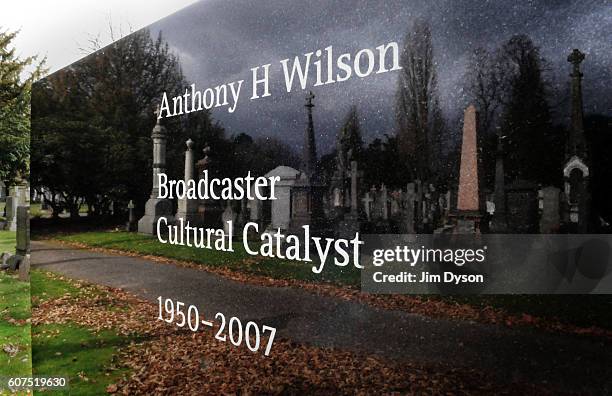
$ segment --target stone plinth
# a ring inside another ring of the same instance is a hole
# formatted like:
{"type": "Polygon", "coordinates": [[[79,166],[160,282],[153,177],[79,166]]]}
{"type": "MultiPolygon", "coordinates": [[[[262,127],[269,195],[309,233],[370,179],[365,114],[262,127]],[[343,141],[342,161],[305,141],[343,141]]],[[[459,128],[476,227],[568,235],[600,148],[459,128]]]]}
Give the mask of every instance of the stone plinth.
{"type": "Polygon", "coordinates": [[[165,217],[168,223],[174,223],[173,208],[171,201],[158,198],[159,190],[159,185],[158,174],[165,172],[166,156],[166,129],[160,124],[159,119],[153,130],[152,134],[153,146],[153,186],[150,198],[145,205],[145,213],[138,223],[138,232],[147,234],[156,235],[157,222],[160,217],[165,217]]]}
{"type": "Polygon", "coordinates": [[[160,217],[165,217],[168,223],[174,222],[174,218],[172,214],[172,203],[166,199],[150,198],[145,205],[145,214],[138,222],[138,232],[147,234],[156,235],[157,223],[160,217]]]}

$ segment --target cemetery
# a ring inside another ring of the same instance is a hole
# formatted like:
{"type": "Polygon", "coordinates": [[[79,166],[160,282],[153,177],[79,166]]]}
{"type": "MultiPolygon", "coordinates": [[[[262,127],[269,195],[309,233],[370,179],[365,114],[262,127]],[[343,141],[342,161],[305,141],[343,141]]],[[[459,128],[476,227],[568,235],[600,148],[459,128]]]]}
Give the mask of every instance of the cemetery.
{"type": "MultiPolygon", "coordinates": [[[[480,240],[485,236],[610,234],[610,207],[605,184],[608,138],[604,133],[608,114],[585,115],[584,93],[594,91],[597,55],[579,50],[548,51],[560,76],[554,86],[568,85],[566,102],[553,106],[544,76],[545,63],[538,45],[520,29],[492,44],[498,47],[485,57],[471,40],[459,43],[445,31],[435,41],[428,21],[413,21],[402,45],[374,31],[369,40],[330,46],[319,20],[309,20],[305,27],[289,21],[282,37],[308,37],[320,50],[309,52],[307,46],[264,48],[270,41],[248,33],[227,51],[251,51],[245,62],[218,49],[208,31],[188,61],[178,59],[177,31],[166,39],[145,28],[36,83],[31,105],[38,110],[32,120],[32,187],[45,213],[32,221],[35,240],[25,243],[27,207],[11,203],[5,226],[17,228],[14,268],[33,266],[33,342],[40,347],[33,359],[44,375],[61,368],[79,391],[153,395],[159,388],[169,393],[337,394],[354,393],[497,393],[596,392],[609,386],[610,298],[605,295],[480,295],[480,284],[471,296],[454,294],[465,283],[486,283],[488,273],[422,272],[422,282],[449,284],[435,295],[412,294],[409,272],[379,273],[373,280],[406,285],[403,293],[372,292],[363,287],[364,266],[359,253],[366,236],[480,240]],[[157,320],[156,300],[162,296],[200,309],[207,320],[218,315],[279,330],[268,360],[205,332],[193,333],[157,320]],[[433,57],[442,35],[462,49],[449,58],[433,57]],[[253,95],[238,107],[241,90],[253,88],[253,95]],[[496,92],[491,109],[481,85],[496,92]],[[80,347],[63,354],[61,339],[80,347]],[[280,84],[268,85],[269,75],[281,76],[280,84]],[[217,70],[234,57],[236,68],[217,70]],[[474,52],[459,73],[454,66],[474,52]],[[236,83],[216,85],[222,76],[236,83]],[[236,79],[240,71],[253,85],[236,79]],[[448,65],[454,65],[450,89],[448,65]]],[[[424,255],[451,266],[468,267],[488,254],[487,250],[422,248],[424,255]]],[[[388,247],[381,249],[378,259],[392,257],[407,264],[420,253],[388,247]]],[[[562,282],[576,275],[567,269],[556,277],[562,282]]],[[[519,272],[507,266],[507,280],[519,272]]],[[[572,258],[588,259],[581,249],[572,258]]],[[[345,20],[352,28],[357,20],[345,20]]]]}
{"type": "Polygon", "coordinates": [[[231,221],[239,231],[233,237],[240,238],[242,227],[248,222],[256,224],[244,232],[243,238],[248,239],[250,235],[277,231],[293,235],[303,235],[305,225],[309,226],[308,232],[319,236],[335,238],[363,233],[521,233],[588,232],[598,232],[590,216],[589,169],[583,159],[588,157],[582,122],[581,73],[579,67],[584,58],[580,51],[574,50],[568,59],[572,66],[572,123],[566,164],[563,170],[564,187],[544,186],[521,180],[505,185],[503,158],[496,160],[495,192],[488,198],[483,192],[480,172],[478,114],[473,104],[465,108],[457,190],[441,190],[430,183],[417,179],[407,182],[404,188],[389,188],[384,184],[364,186],[362,166],[340,139],[336,150],[335,169],[331,175],[323,175],[319,170],[313,112],[315,95],[311,92],[306,98],[306,123],[301,167],[297,169],[282,164],[256,179],[249,172],[246,177],[215,179],[209,180],[208,166],[212,152],[208,146],[204,158],[196,162],[191,139],[186,142],[184,180],[169,180],[164,172],[167,129],[158,121],[151,134],[154,144],[153,173],[155,178],[144,216],[139,221],[138,232],[156,235],[159,229],[155,225],[162,217],[167,225],[177,218],[192,226],[207,224],[221,230],[231,221]],[[178,211],[172,212],[172,198],[178,198],[178,211]],[[215,184],[223,190],[215,194],[215,184]],[[269,188],[269,194],[262,193],[264,188],[269,188]]]}

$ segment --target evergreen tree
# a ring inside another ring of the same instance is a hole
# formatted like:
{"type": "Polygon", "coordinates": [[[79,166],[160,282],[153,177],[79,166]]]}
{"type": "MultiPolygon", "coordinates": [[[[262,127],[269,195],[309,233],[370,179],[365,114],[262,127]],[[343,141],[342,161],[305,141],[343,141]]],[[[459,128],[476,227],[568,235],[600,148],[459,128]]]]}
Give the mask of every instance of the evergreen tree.
{"type": "MultiPolygon", "coordinates": [[[[77,216],[80,205],[86,201],[95,214],[105,214],[111,202],[125,203],[132,198],[141,209],[150,192],[152,173],[151,131],[156,121],[153,110],[165,91],[170,97],[184,93],[189,85],[182,73],[178,58],[171,53],[161,34],[154,40],[146,29],[132,34],[37,83],[33,93],[33,165],[36,187],[45,187],[61,195],[73,216],[77,216]]],[[[196,142],[196,160],[201,158],[203,145],[210,144],[216,158],[224,158],[229,147],[218,147],[223,140],[223,129],[211,119],[209,112],[201,111],[182,117],[176,117],[162,120],[168,131],[167,150],[167,172],[171,178],[182,178],[184,167],[185,142],[189,137],[196,142]]]]}
{"type": "Polygon", "coordinates": [[[0,31],[0,180],[8,186],[28,177],[29,173],[30,119],[30,106],[31,88],[33,81],[43,73],[42,62],[36,64],[32,73],[22,81],[22,75],[27,67],[36,62],[36,57],[29,57],[21,59],[15,55],[15,49],[12,43],[18,32],[4,32],[0,31]]]}

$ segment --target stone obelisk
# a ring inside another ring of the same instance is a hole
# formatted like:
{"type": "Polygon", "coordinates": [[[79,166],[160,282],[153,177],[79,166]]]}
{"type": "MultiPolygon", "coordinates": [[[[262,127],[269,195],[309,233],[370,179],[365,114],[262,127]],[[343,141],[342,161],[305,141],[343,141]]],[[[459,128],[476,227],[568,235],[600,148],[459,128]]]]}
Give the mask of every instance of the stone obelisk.
{"type": "MultiPolygon", "coordinates": [[[[186,197],[178,200],[178,207],[176,215],[176,220],[183,219],[185,225],[189,222],[192,226],[197,224],[199,218],[198,209],[199,201],[194,198],[190,199],[186,197]]],[[[187,149],[185,153],[185,163],[184,180],[187,187],[190,183],[194,183],[194,158],[193,149],[194,143],[190,138],[186,142],[187,149]]]]}
{"type": "Polygon", "coordinates": [[[478,233],[481,214],[479,191],[477,128],[477,111],[473,105],[469,105],[464,112],[464,120],[459,181],[456,216],[457,220],[456,232],[461,233],[478,233]]]}
{"type": "Polygon", "coordinates": [[[174,222],[174,218],[172,214],[172,204],[170,200],[159,198],[159,182],[158,175],[165,172],[166,162],[166,128],[160,123],[159,112],[159,107],[155,113],[157,117],[157,121],[152,131],[151,137],[153,141],[153,181],[151,194],[149,199],[145,205],[145,213],[138,223],[138,232],[147,234],[156,235],[157,229],[157,222],[160,217],[165,217],[168,223],[174,222]]]}

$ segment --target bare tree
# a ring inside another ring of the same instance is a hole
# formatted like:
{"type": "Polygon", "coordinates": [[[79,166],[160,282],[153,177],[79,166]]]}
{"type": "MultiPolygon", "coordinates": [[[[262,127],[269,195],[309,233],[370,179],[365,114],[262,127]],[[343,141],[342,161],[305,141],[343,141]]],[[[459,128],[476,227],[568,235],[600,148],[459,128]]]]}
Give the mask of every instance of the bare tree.
{"type": "Polygon", "coordinates": [[[498,51],[492,52],[482,48],[477,48],[471,55],[465,78],[466,84],[465,88],[470,102],[476,105],[479,111],[480,130],[485,134],[493,131],[503,99],[503,95],[507,90],[508,75],[506,63],[498,51]]]}
{"type": "Polygon", "coordinates": [[[441,140],[439,125],[441,119],[438,98],[436,69],[433,57],[433,47],[429,25],[426,21],[417,20],[407,34],[401,54],[400,63],[402,67],[398,81],[396,104],[397,133],[401,155],[408,156],[413,172],[413,176],[422,180],[429,180],[432,174],[432,161],[436,162],[440,147],[433,147],[440,144],[441,140]]]}

